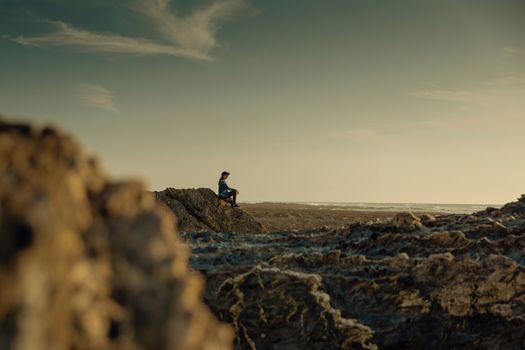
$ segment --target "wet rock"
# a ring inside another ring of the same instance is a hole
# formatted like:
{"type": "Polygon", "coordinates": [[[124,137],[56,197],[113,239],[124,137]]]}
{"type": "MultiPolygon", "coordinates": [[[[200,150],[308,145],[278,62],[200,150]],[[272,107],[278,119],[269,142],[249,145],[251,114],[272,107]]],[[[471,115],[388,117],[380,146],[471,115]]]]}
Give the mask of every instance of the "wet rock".
{"type": "Polygon", "coordinates": [[[16,125],[0,121],[0,349],[228,349],[231,345],[232,333],[230,327],[220,324],[200,300],[203,284],[200,276],[188,268],[188,249],[176,236],[174,216],[148,193],[141,183],[109,181],[95,160],[85,153],[70,136],[54,129],[34,129],[26,125],[16,125]]]}
{"type": "Polygon", "coordinates": [[[238,232],[261,233],[267,232],[266,228],[258,222],[248,213],[239,208],[231,208],[229,204],[224,201],[219,199],[215,193],[210,189],[205,188],[193,189],[179,189],[169,188],[163,191],[155,192],[157,199],[165,204],[174,212],[178,219],[178,227],[180,232],[198,232],[202,231],[225,232],[238,232]]]}

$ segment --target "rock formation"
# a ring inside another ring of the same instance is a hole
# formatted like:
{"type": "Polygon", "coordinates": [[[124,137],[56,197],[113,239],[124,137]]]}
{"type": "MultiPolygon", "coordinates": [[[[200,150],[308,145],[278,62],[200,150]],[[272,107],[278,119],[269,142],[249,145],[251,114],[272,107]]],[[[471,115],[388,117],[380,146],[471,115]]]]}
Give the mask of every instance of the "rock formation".
{"type": "Polygon", "coordinates": [[[522,330],[525,326],[525,196],[498,209],[492,208],[470,215],[443,215],[418,217],[408,213],[399,215],[391,221],[352,224],[342,229],[326,229],[271,233],[259,235],[241,234],[192,234],[185,236],[193,249],[191,264],[206,275],[207,284],[205,299],[219,319],[231,323],[236,331],[236,349],[266,349],[272,345],[276,348],[301,349],[377,348],[382,349],[524,349],[525,343],[522,330]]]}
{"type": "Polygon", "coordinates": [[[319,275],[280,269],[275,267],[256,266],[246,272],[227,279],[218,287],[209,303],[223,319],[233,324],[238,335],[236,347],[244,349],[265,349],[278,348],[301,349],[378,349],[372,341],[373,331],[356,320],[342,317],[340,310],[333,308],[330,302],[330,297],[322,288],[322,279],[319,275]]]}
{"type": "Polygon", "coordinates": [[[179,189],[169,188],[165,190],[155,193],[158,200],[164,203],[174,212],[178,219],[178,228],[180,232],[229,232],[262,233],[267,232],[266,228],[258,222],[249,214],[238,208],[232,209],[229,204],[224,201],[219,199],[215,193],[210,189],[205,188],[193,189],[179,189]]]}
{"type": "Polygon", "coordinates": [[[227,349],[231,347],[232,332],[230,327],[219,323],[200,299],[203,283],[202,278],[186,266],[189,252],[174,230],[175,222],[172,214],[145,191],[141,183],[108,181],[95,159],[85,154],[69,136],[51,128],[37,129],[21,124],[0,122],[0,349],[53,349],[227,349]]]}
{"type": "Polygon", "coordinates": [[[391,223],[394,227],[403,232],[410,231],[414,231],[421,228],[421,219],[417,217],[413,214],[409,212],[403,212],[394,216],[394,217],[391,221],[391,223]]]}
{"type": "Polygon", "coordinates": [[[505,218],[506,217],[512,219],[513,217],[518,218],[525,218],[525,194],[522,194],[518,200],[510,203],[508,203],[499,209],[490,207],[483,211],[477,213],[474,215],[482,216],[501,217],[505,218]]]}

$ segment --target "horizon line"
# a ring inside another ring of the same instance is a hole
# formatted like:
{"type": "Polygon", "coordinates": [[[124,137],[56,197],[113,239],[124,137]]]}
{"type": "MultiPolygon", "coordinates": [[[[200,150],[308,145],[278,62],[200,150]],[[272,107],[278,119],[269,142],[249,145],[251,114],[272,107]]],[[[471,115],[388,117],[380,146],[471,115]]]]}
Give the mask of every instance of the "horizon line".
{"type": "Polygon", "coordinates": [[[370,202],[362,201],[352,202],[330,201],[290,201],[268,200],[240,200],[237,202],[242,203],[251,204],[264,203],[273,204],[271,203],[282,204],[306,204],[310,203],[323,204],[383,204],[421,204],[444,205],[466,205],[489,206],[501,206],[507,203],[455,203],[433,202],[370,202]]]}

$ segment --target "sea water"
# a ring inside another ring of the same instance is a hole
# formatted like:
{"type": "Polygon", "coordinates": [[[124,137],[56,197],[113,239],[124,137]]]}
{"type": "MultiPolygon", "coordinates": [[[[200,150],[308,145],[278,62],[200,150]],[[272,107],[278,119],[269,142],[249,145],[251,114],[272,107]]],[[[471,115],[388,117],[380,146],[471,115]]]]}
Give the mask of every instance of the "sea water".
{"type": "MultiPolygon", "coordinates": [[[[456,204],[434,203],[372,203],[350,202],[274,202],[281,204],[287,204],[304,205],[306,210],[310,206],[317,209],[336,210],[376,211],[403,211],[426,212],[457,214],[469,214],[486,209],[488,207],[493,207],[498,208],[502,206],[498,204],[456,204]]],[[[245,203],[260,203],[262,202],[247,202],[245,203]]]]}

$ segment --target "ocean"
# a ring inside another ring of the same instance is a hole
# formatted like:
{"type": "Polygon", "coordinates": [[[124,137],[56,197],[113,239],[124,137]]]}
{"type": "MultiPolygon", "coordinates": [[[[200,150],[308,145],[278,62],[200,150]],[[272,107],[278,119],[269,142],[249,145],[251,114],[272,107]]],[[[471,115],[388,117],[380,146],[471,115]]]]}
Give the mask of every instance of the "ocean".
{"type": "MultiPolygon", "coordinates": [[[[469,214],[486,209],[488,207],[493,207],[500,208],[501,204],[454,204],[432,203],[354,203],[350,202],[346,203],[338,202],[274,202],[281,204],[289,204],[309,206],[314,206],[318,209],[335,210],[377,211],[403,211],[426,212],[430,212],[456,214],[469,214]]],[[[248,201],[246,203],[260,203],[262,202],[248,201]]]]}

